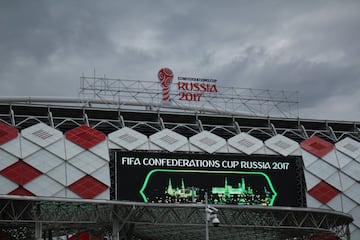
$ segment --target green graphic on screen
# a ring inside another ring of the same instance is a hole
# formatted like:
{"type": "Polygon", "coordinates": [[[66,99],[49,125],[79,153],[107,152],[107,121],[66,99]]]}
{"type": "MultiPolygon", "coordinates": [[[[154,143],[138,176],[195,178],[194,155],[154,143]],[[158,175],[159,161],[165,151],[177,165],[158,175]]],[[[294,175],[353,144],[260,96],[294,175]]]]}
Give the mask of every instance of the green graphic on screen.
{"type": "Polygon", "coordinates": [[[268,175],[262,172],[223,171],[193,170],[157,169],[153,169],[147,173],[141,188],[139,192],[144,202],[161,203],[193,203],[204,202],[204,196],[206,191],[208,195],[208,201],[213,204],[257,205],[273,206],[275,200],[278,195],[268,175]]]}

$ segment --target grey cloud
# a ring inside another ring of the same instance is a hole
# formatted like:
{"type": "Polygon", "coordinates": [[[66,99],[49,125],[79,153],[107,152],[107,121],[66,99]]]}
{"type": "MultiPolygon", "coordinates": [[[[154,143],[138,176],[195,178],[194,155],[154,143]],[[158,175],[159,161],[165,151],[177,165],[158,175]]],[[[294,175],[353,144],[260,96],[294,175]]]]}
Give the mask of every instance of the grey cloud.
{"type": "MultiPolygon", "coordinates": [[[[87,0],[73,1],[37,0],[29,2],[15,0],[0,2],[0,80],[1,86],[0,95],[73,95],[77,93],[79,76],[83,72],[91,74],[95,68],[98,74],[114,78],[153,80],[159,67],[170,66],[176,74],[188,76],[218,78],[220,85],[250,88],[265,88],[279,90],[294,90],[300,92],[301,107],[312,115],[315,111],[307,109],[322,107],[335,99],[345,101],[346,97],[352,95],[356,98],[360,75],[360,31],[358,27],[360,23],[360,3],[355,1],[340,2],[336,1],[281,1],[177,1],[173,0],[151,1],[140,0],[103,1],[87,0]]],[[[360,117],[360,113],[351,113],[350,117],[360,117]]],[[[337,114],[329,110],[327,118],[337,114]]],[[[359,102],[354,101],[354,109],[358,109],[359,102]]]]}

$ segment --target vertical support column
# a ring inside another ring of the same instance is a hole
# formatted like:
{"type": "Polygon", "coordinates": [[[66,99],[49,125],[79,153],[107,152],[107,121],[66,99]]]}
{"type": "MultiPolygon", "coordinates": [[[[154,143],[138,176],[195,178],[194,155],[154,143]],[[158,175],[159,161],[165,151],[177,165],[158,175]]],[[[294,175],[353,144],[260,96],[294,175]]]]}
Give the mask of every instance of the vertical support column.
{"type": "Polygon", "coordinates": [[[120,232],[120,224],[119,217],[117,215],[117,210],[116,205],[113,210],[112,217],[112,240],[120,240],[119,234],[120,232]]]}
{"type": "Polygon", "coordinates": [[[52,231],[50,228],[48,231],[48,239],[51,240],[53,239],[52,235],[52,231]]]}
{"type": "Polygon", "coordinates": [[[120,224],[118,219],[115,220],[113,217],[112,224],[112,240],[120,240],[119,236],[120,228],[120,224]]]}
{"type": "Polygon", "coordinates": [[[117,206],[114,206],[112,214],[112,240],[118,240],[123,239],[128,240],[126,239],[131,239],[131,236],[134,230],[134,225],[132,224],[127,223],[128,220],[131,216],[137,207],[133,206],[132,206],[127,215],[124,219],[119,212],[117,206]]]}
{"type": "Polygon", "coordinates": [[[42,222],[39,221],[41,213],[41,210],[40,205],[37,205],[36,208],[35,225],[35,240],[41,240],[42,238],[42,233],[43,231],[42,226],[42,222]]]}
{"type": "Polygon", "coordinates": [[[42,238],[42,223],[40,222],[35,222],[35,240],[41,240],[42,238]]]}
{"type": "Polygon", "coordinates": [[[351,235],[350,231],[349,224],[346,224],[345,228],[346,240],[350,240],[351,239],[351,235]]]}

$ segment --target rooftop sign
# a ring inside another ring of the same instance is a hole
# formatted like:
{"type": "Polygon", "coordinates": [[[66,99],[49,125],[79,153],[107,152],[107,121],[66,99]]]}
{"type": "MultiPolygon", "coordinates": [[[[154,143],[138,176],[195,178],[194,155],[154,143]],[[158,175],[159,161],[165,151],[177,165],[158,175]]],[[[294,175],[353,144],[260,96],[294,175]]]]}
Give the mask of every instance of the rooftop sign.
{"type": "Polygon", "coordinates": [[[177,89],[178,91],[178,100],[185,101],[200,101],[202,96],[205,94],[214,94],[218,92],[218,89],[216,85],[216,79],[197,78],[187,77],[178,77],[177,89]]]}
{"type": "Polygon", "coordinates": [[[80,77],[80,90],[79,94],[85,103],[90,100],[94,103],[94,99],[100,104],[106,104],[111,108],[132,108],[145,107],[146,109],[169,108],[173,110],[216,113],[219,114],[244,114],[258,116],[289,117],[298,117],[298,92],[292,91],[283,91],[263,89],[240,88],[232,87],[224,87],[219,85],[217,79],[207,78],[201,78],[178,76],[176,84],[173,81],[174,75],[172,70],[166,67],[159,70],[157,74],[158,80],[154,81],[129,80],[121,79],[114,79],[102,77],[80,77]]]}

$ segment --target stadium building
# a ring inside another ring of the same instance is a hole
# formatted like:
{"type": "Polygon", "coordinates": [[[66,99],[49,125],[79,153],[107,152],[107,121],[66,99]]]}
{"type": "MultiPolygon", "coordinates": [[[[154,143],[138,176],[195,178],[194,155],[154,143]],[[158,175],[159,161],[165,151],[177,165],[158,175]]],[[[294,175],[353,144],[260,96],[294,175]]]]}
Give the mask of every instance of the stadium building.
{"type": "Polygon", "coordinates": [[[304,119],[298,117],[297,93],[291,92],[250,89],[224,88],[214,79],[179,77],[174,84],[171,69],[161,69],[158,74],[161,83],[81,76],[80,81],[80,93],[78,98],[35,97],[0,97],[0,239],[137,239],[141,240],[222,239],[308,240],[323,239],[360,239],[360,122],[304,119]]]}

